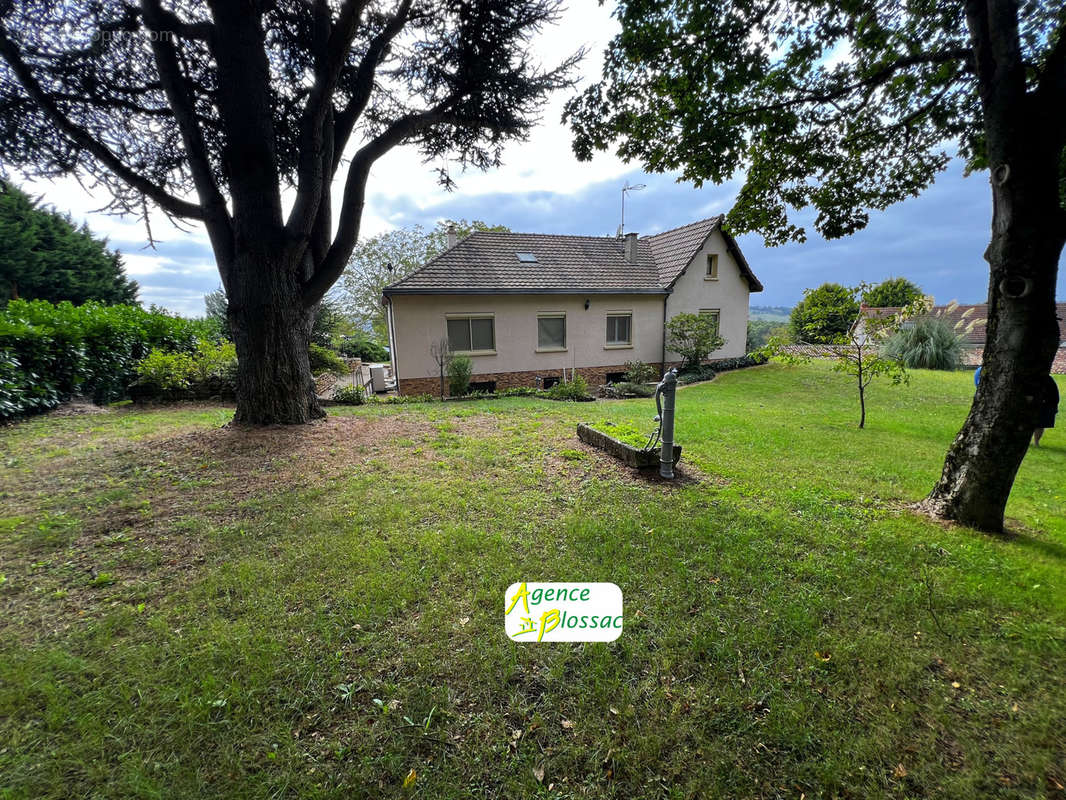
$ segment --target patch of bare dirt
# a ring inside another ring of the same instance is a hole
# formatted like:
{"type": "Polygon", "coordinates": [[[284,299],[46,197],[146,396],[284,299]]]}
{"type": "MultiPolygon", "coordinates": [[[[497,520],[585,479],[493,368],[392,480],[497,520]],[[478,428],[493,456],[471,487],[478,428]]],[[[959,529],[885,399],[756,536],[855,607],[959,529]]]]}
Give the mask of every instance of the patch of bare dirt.
{"type": "Polygon", "coordinates": [[[261,512],[247,507],[247,501],[285,491],[309,488],[366,469],[367,463],[384,458],[397,465],[416,457],[412,448],[391,447],[392,440],[427,441],[435,432],[434,426],[411,415],[398,414],[381,418],[331,417],[306,426],[201,429],[135,442],[102,438],[98,447],[48,461],[49,469],[15,475],[1,495],[4,516],[20,516],[26,521],[0,539],[0,572],[7,578],[0,592],[0,634],[25,641],[60,632],[92,617],[105,606],[134,597],[144,602],[172,591],[176,584],[196,574],[207,559],[205,544],[197,531],[205,522],[216,525],[254,517],[261,512]],[[70,517],[74,538],[63,542],[61,521],[70,517]],[[50,539],[49,526],[60,526],[59,540],[50,539]]]}
{"type": "Polygon", "coordinates": [[[87,398],[77,397],[65,402],[48,412],[48,416],[61,417],[79,416],[89,414],[106,414],[113,413],[112,409],[96,405],[87,398]]]}

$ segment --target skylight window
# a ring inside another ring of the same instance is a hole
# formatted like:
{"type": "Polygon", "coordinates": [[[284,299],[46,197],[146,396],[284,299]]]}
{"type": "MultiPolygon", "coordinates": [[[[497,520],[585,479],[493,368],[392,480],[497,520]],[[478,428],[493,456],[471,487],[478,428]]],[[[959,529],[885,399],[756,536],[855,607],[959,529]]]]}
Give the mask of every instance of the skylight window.
{"type": "Polygon", "coordinates": [[[531,252],[517,252],[516,254],[519,261],[525,263],[536,263],[537,259],[535,255],[531,252]]]}

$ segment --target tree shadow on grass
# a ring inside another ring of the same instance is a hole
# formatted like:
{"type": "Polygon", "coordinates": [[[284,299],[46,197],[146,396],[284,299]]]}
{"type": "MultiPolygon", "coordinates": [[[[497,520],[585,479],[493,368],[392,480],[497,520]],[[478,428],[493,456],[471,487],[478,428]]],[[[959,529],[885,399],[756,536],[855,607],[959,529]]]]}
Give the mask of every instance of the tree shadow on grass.
{"type": "Polygon", "coordinates": [[[1014,526],[1006,526],[1003,533],[996,536],[1000,540],[1059,560],[1066,561],[1066,546],[1040,537],[1015,523],[1014,526]]]}

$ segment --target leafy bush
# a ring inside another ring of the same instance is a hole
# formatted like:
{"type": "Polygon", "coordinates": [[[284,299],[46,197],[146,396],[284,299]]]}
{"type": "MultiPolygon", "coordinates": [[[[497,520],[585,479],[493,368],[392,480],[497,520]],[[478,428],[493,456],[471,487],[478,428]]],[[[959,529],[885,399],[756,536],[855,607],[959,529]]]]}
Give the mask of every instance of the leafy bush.
{"type": "Polygon", "coordinates": [[[625,362],[625,381],[629,383],[635,383],[640,384],[654,381],[658,378],[657,371],[650,365],[638,360],[625,362]]]}
{"type": "Polygon", "coordinates": [[[905,307],[922,298],[924,294],[921,288],[905,278],[898,277],[887,279],[881,283],[867,289],[862,295],[863,302],[870,307],[905,307]]]}
{"type": "Polygon", "coordinates": [[[606,386],[601,389],[601,396],[616,399],[622,398],[643,397],[650,397],[654,394],[655,388],[645,383],[637,383],[626,381],[606,386]]]}
{"type": "Polygon", "coordinates": [[[0,313],[0,419],[47,410],[74,394],[85,394],[99,404],[122,398],[137,378],[137,365],[153,349],[176,353],[192,353],[197,345],[197,324],[154,308],[149,310],[127,305],[108,306],[92,303],[76,306],[67,302],[54,305],[45,301],[11,300],[0,313]]]}
{"type": "Polygon", "coordinates": [[[319,344],[312,342],[309,346],[309,356],[311,371],[316,376],[325,372],[330,372],[338,374],[345,374],[349,371],[347,365],[337,353],[319,344]]]}
{"type": "Polygon", "coordinates": [[[708,314],[681,313],[676,315],[666,323],[667,345],[668,349],[681,355],[685,365],[695,367],[708,357],[710,353],[721,348],[726,342],[718,333],[718,319],[708,314]]]}
{"type": "Polygon", "coordinates": [[[458,355],[449,359],[446,370],[449,394],[454,397],[468,394],[472,373],[473,362],[469,356],[458,355]]]}
{"type": "Polygon", "coordinates": [[[550,388],[541,392],[541,396],[554,400],[573,401],[585,401],[594,399],[589,392],[587,381],[580,374],[575,374],[570,382],[561,382],[554,385],[550,388]]]}
{"type": "Polygon", "coordinates": [[[716,376],[717,372],[716,368],[709,365],[701,365],[696,367],[682,369],[678,375],[678,382],[682,384],[687,384],[710,380],[716,376]]]}
{"type": "Polygon", "coordinates": [[[235,393],[237,359],[234,344],[227,342],[217,344],[200,340],[193,353],[171,353],[155,348],[137,365],[138,379],[134,392],[140,398],[152,397],[164,399],[204,398],[219,395],[232,397],[235,393]]]}
{"type": "Polygon", "coordinates": [[[336,390],[333,396],[333,400],[338,403],[348,405],[362,405],[366,403],[366,398],[361,388],[354,386],[345,386],[336,390]]]}
{"type": "Polygon", "coordinates": [[[380,362],[387,361],[389,357],[388,351],[380,344],[371,340],[364,334],[356,334],[347,337],[343,337],[339,344],[338,349],[343,356],[350,358],[359,358],[366,362],[380,362]]]}
{"type": "Polygon", "coordinates": [[[905,327],[890,338],[885,345],[883,355],[890,359],[900,360],[908,368],[943,370],[955,370],[961,365],[962,347],[961,339],[948,322],[937,318],[924,318],[916,321],[912,327],[905,327]]]}

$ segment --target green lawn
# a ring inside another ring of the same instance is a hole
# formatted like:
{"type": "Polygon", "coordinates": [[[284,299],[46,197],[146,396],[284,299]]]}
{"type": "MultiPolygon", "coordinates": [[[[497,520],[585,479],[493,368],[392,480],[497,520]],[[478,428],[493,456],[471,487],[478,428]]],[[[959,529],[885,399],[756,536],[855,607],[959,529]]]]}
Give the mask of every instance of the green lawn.
{"type": "Polygon", "coordinates": [[[873,387],[867,430],[856,429],[857,403],[845,378],[817,365],[749,369],[680,391],[678,433],[688,474],[678,486],[638,478],[577,442],[574,423],[607,419],[652,428],[650,400],[566,404],[526,399],[344,409],[310,428],[239,431],[221,427],[232,412],[219,407],[189,407],[35,419],[0,431],[0,798],[153,797],[693,798],[698,797],[1062,797],[1066,766],[1066,429],[1051,430],[1022,467],[1009,509],[1011,536],[995,537],[933,523],[906,510],[930,488],[973,394],[970,374],[914,373],[910,387],[873,387]],[[609,644],[514,644],[502,633],[503,590],[520,580],[612,581],[625,593],[625,631],[609,644]]]}

